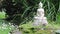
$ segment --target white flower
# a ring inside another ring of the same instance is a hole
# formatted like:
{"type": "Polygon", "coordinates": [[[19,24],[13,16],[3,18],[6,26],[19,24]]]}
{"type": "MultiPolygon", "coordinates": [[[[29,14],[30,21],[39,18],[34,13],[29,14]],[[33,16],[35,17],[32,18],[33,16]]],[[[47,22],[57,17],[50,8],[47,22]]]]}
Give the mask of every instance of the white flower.
{"type": "Polygon", "coordinates": [[[8,24],[11,25],[11,23],[8,24]]]}
{"type": "Polygon", "coordinates": [[[3,29],[8,29],[5,27],[0,27],[3,29]]]}
{"type": "Polygon", "coordinates": [[[10,34],[12,33],[7,33],[10,34]]]}
{"type": "Polygon", "coordinates": [[[6,27],[8,25],[4,23],[1,25],[6,27]]]}

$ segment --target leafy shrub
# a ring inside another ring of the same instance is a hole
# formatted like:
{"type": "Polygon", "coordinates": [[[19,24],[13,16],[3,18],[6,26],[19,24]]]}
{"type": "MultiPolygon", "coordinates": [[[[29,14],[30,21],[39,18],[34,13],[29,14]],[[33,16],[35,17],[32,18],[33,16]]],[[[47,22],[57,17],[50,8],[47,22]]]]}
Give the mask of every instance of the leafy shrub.
{"type": "Polygon", "coordinates": [[[59,6],[58,8],[59,1],[57,0],[50,0],[52,1],[48,0],[3,0],[2,4],[2,8],[6,10],[7,11],[5,11],[8,16],[10,16],[5,20],[7,20],[11,21],[11,19],[14,23],[18,23],[18,25],[24,21],[26,20],[26,22],[31,20],[36,13],[38,7],[38,3],[41,1],[42,2],[44,6],[42,7],[45,9],[45,13],[46,15],[44,16],[47,16],[49,20],[56,20],[56,15],[58,12],[58,10],[59,6]],[[19,14],[19,16],[15,16],[18,15],[19,14]],[[8,7],[9,7],[9,8],[8,9],[8,7]],[[19,19],[19,17],[20,17],[20,18],[19,19]],[[16,22],[14,22],[14,21],[15,21],[16,22]]]}
{"type": "Polygon", "coordinates": [[[0,19],[4,19],[5,18],[5,14],[7,14],[3,11],[1,12],[0,13],[0,19]]]}
{"type": "Polygon", "coordinates": [[[55,30],[59,28],[55,27],[57,26],[53,24],[54,25],[51,24],[47,24],[49,25],[42,27],[44,26],[32,26],[32,23],[27,23],[29,24],[24,24],[19,26],[21,31],[25,34],[51,34],[55,33],[55,30]],[[43,30],[42,31],[42,29],[43,29],[43,30]]]}

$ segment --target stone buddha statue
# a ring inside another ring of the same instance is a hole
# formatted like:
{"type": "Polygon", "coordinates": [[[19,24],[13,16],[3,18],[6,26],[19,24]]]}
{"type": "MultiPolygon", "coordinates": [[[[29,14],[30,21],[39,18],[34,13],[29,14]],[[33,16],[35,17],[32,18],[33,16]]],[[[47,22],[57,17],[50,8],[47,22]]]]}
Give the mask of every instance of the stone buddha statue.
{"type": "Polygon", "coordinates": [[[47,25],[48,23],[46,17],[44,15],[44,11],[43,7],[42,9],[43,5],[40,1],[39,6],[37,10],[37,14],[34,18],[34,23],[32,24],[36,26],[43,25],[47,25]]]}

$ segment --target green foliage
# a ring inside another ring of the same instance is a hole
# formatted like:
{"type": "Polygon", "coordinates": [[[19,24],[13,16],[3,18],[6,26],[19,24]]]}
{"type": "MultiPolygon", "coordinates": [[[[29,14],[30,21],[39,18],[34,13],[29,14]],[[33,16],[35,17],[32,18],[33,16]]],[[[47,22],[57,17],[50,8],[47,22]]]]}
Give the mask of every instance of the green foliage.
{"type": "MultiPolygon", "coordinates": [[[[32,22],[29,23],[29,21],[33,20],[34,15],[36,15],[37,9],[38,9],[38,5],[40,1],[43,3],[43,7],[45,9],[45,15],[48,18],[48,20],[50,20],[54,22],[51,22],[48,24],[49,25],[44,27],[44,28],[49,29],[49,28],[52,28],[52,29],[58,29],[58,28],[60,29],[60,27],[59,26],[60,24],[59,23],[60,23],[59,19],[60,20],[60,13],[58,9],[60,9],[58,6],[59,5],[59,1],[58,0],[3,0],[1,7],[2,6],[2,8],[0,7],[1,9],[5,9],[6,11],[4,12],[4,11],[0,12],[0,19],[2,19],[5,18],[5,14],[8,15],[7,20],[11,20],[12,23],[14,23],[18,25],[20,24],[21,31],[23,32],[24,34],[51,34],[51,30],[40,30],[39,28],[43,28],[43,26],[32,26],[32,22]],[[54,20],[58,21],[55,23],[54,20]],[[24,24],[24,23],[27,23],[27,24],[24,24]],[[56,20],[56,18],[58,19],[56,20]],[[52,23],[50,24],[50,23],[52,23]],[[56,23],[58,23],[56,24],[56,23]],[[57,17],[56,16],[57,16],[57,17]],[[22,25],[23,24],[23,25],[22,25]]],[[[0,29],[0,32],[1,34],[8,34],[8,33],[10,30],[9,30],[10,27],[8,25],[6,30],[0,29]]],[[[1,28],[2,26],[0,26],[1,28]]]]}
{"type": "Polygon", "coordinates": [[[58,23],[60,23],[59,19],[60,21],[60,13],[58,13],[57,15],[57,19],[56,17],[58,23]]]}
{"type": "Polygon", "coordinates": [[[25,34],[51,34],[56,33],[54,32],[58,29],[60,29],[60,26],[58,24],[54,24],[53,22],[50,23],[46,26],[45,27],[41,26],[32,26],[32,22],[28,22],[30,23],[20,25],[19,28],[20,26],[20,31],[21,31],[25,34]],[[45,28],[45,30],[42,30],[42,28],[45,28]]]}
{"type": "Polygon", "coordinates": [[[3,11],[1,12],[0,13],[0,19],[4,19],[5,18],[5,14],[7,14],[3,11]]]}
{"type": "MultiPolygon", "coordinates": [[[[43,3],[43,7],[45,10],[45,15],[48,19],[49,20],[56,21],[56,17],[57,19],[56,15],[58,14],[58,8],[59,10],[58,4],[59,6],[59,1],[57,0],[10,0],[6,1],[8,0],[3,0],[2,4],[3,8],[7,11],[5,11],[6,13],[9,17],[6,19],[9,20],[11,20],[15,23],[14,21],[19,22],[21,23],[26,20],[26,23],[29,19],[29,21],[32,20],[33,16],[34,18],[34,14],[35,16],[38,8],[38,5],[40,1],[43,3]],[[18,16],[16,16],[17,14],[18,16]],[[8,9],[8,7],[9,7],[9,8],[8,9]],[[20,15],[18,15],[18,14],[19,14],[20,15]],[[20,18],[19,19],[19,17],[20,17],[20,18]],[[9,18],[10,19],[8,19],[8,18],[9,18]]],[[[18,24],[19,24],[20,23],[18,23],[18,24]]]]}
{"type": "Polygon", "coordinates": [[[14,27],[12,27],[12,26],[8,24],[9,22],[3,21],[5,20],[0,20],[0,34],[9,34],[10,31],[14,29],[14,27]],[[7,24],[5,24],[5,22],[7,23],[7,24]],[[3,24],[4,23],[4,26],[3,24]]]}

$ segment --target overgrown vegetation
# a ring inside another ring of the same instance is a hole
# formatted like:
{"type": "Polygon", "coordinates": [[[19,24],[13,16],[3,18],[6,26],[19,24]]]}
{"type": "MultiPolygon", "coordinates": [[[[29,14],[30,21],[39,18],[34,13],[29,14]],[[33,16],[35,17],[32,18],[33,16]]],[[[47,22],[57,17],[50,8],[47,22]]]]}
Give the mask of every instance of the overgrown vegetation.
{"type": "MultiPolygon", "coordinates": [[[[4,19],[10,22],[10,23],[14,23],[15,24],[20,26],[18,27],[20,27],[22,32],[25,34],[44,34],[45,33],[46,34],[51,34],[51,30],[40,30],[36,28],[43,28],[43,26],[33,26],[30,24],[34,23],[29,21],[33,21],[34,14],[35,16],[38,8],[38,5],[40,1],[43,3],[43,7],[45,11],[45,15],[47,18],[49,23],[48,26],[44,27],[47,29],[51,28],[54,30],[52,31],[56,31],[54,29],[60,29],[59,27],[60,25],[60,8],[59,3],[60,1],[58,0],[0,0],[0,20],[3,19],[4,19]],[[30,23],[29,24],[29,22],[30,22],[30,23]],[[39,30],[39,31],[38,32],[38,30],[39,30]],[[49,33],[47,33],[47,32],[48,32],[49,33]]],[[[0,34],[5,34],[5,33],[8,34],[9,31],[10,33],[10,28],[9,30],[10,26],[7,26],[8,29],[4,30],[2,29],[0,30],[0,34]],[[2,33],[3,31],[4,33],[2,33]]],[[[1,28],[2,26],[0,24],[0,26],[1,28]]],[[[3,21],[2,20],[2,22],[3,22],[3,21]]],[[[0,23],[1,24],[1,21],[0,23]]],[[[6,23],[7,23],[7,22],[6,21],[6,23]]]]}
{"type": "Polygon", "coordinates": [[[22,34],[55,34],[56,30],[60,29],[59,24],[54,24],[53,22],[48,24],[48,25],[44,27],[45,26],[32,26],[32,22],[30,21],[29,23],[25,24],[19,26],[21,31],[24,33],[22,34]],[[42,30],[43,29],[45,30],[42,30]]]}
{"type": "Polygon", "coordinates": [[[59,11],[59,0],[4,0],[0,2],[2,2],[2,4],[1,8],[4,9],[5,9],[6,15],[8,15],[7,19],[6,20],[13,22],[15,22],[13,23],[20,25],[18,24],[24,22],[22,21],[26,22],[32,20],[33,17],[36,13],[38,7],[38,3],[41,1],[43,3],[44,7],[43,8],[45,9],[45,13],[46,15],[45,16],[49,19],[47,20],[56,21],[56,18],[58,17],[56,17],[59,12],[58,9],[59,11]],[[8,9],[8,7],[9,7],[9,8],[8,9]]]}

